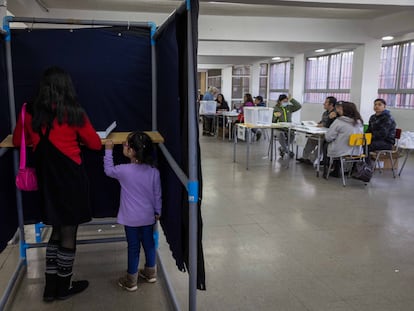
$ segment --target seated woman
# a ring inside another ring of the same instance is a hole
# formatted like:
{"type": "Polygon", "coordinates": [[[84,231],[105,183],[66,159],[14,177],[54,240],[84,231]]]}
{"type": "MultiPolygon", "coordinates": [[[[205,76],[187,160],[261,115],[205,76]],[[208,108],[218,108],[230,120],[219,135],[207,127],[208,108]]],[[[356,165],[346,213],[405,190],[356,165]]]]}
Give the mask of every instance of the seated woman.
{"type": "MultiPolygon", "coordinates": [[[[229,111],[229,107],[227,102],[224,97],[224,95],[220,93],[220,94],[217,95],[216,101],[217,103],[216,112],[222,112],[229,111]]],[[[220,133],[223,129],[223,118],[219,116],[217,121],[218,123],[218,137],[222,136],[222,134],[220,133]]],[[[226,130],[226,136],[228,135],[227,128],[226,130]]]]}
{"type": "MultiPolygon", "coordinates": [[[[327,154],[329,158],[337,157],[352,154],[353,150],[353,146],[349,146],[349,138],[351,134],[363,133],[363,121],[354,103],[341,101],[336,104],[336,111],[338,116],[329,128],[325,135],[325,139],[328,143],[327,154]]],[[[340,165],[339,161],[334,161],[334,170],[328,176],[339,177],[340,175],[340,165]]],[[[327,170],[329,165],[325,165],[324,170],[323,177],[326,178],[328,173],[327,170]]]]}
{"type": "MultiPolygon", "coordinates": [[[[371,115],[368,126],[367,133],[372,133],[372,141],[369,147],[369,151],[386,150],[392,150],[395,143],[396,123],[391,115],[389,110],[386,109],[386,100],[379,98],[374,101],[374,108],[375,114],[371,115]]],[[[371,163],[370,157],[367,158],[367,163],[371,163]]]]}
{"type": "Polygon", "coordinates": [[[224,95],[220,93],[221,94],[218,94],[216,99],[217,105],[216,111],[229,111],[229,107],[227,102],[224,97],[224,95]]]}

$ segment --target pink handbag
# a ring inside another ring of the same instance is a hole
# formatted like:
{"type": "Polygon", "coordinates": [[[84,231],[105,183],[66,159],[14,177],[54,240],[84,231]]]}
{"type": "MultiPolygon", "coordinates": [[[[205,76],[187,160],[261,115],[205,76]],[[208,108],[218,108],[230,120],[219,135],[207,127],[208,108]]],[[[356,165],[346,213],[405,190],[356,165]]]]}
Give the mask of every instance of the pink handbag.
{"type": "Polygon", "coordinates": [[[22,132],[21,136],[20,157],[20,161],[18,173],[16,177],[16,184],[17,188],[23,191],[34,191],[38,190],[38,187],[36,173],[34,168],[26,167],[26,149],[25,136],[24,125],[26,106],[25,102],[22,108],[22,132]]]}

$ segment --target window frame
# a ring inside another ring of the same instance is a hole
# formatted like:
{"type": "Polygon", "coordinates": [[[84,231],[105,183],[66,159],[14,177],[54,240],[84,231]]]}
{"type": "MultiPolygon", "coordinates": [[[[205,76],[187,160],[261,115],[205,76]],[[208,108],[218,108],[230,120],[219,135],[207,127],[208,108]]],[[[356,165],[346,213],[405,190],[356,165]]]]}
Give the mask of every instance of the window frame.
{"type": "Polygon", "coordinates": [[[250,93],[251,85],[251,69],[252,71],[251,65],[236,65],[232,66],[232,97],[231,102],[232,108],[241,105],[243,102],[243,98],[245,93],[250,93]],[[241,98],[239,97],[235,97],[234,88],[234,80],[237,79],[241,79],[241,98]],[[248,74],[246,73],[240,74],[236,74],[235,71],[238,68],[242,68],[247,69],[248,67],[248,74]],[[243,83],[244,79],[248,79],[248,84],[247,86],[243,83]]]}
{"type": "MultiPolygon", "coordinates": [[[[411,45],[410,49],[414,49],[414,40],[410,40],[406,41],[403,41],[396,43],[382,45],[381,50],[381,54],[380,73],[378,83],[378,98],[384,98],[387,102],[387,106],[396,109],[403,109],[414,110],[414,83],[412,88],[402,88],[401,86],[403,75],[402,77],[402,72],[404,56],[404,45],[411,45]],[[380,88],[382,75],[383,65],[383,57],[382,53],[384,48],[392,47],[394,46],[398,47],[397,67],[394,78],[395,82],[394,88],[380,88]]],[[[409,55],[413,57],[412,61],[414,62],[414,51],[409,55]]]]}
{"type": "Polygon", "coordinates": [[[278,96],[281,94],[288,94],[290,89],[290,81],[291,75],[292,61],[290,60],[285,60],[281,61],[275,62],[270,63],[269,70],[268,88],[268,92],[269,94],[268,99],[273,101],[277,101],[278,96]],[[283,88],[271,88],[272,84],[272,79],[276,79],[276,75],[272,75],[272,69],[273,67],[278,65],[282,65],[283,64],[284,66],[284,77],[283,88]],[[275,94],[275,97],[272,98],[272,94],[275,94]]]}
{"type": "Polygon", "coordinates": [[[341,100],[350,100],[350,96],[352,84],[352,80],[354,56],[354,50],[348,50],[344,51],[316,56],[307,57],[305,61],[305,71],[304,104],[319,104],[324,101],[326,97],[333,96],[341,100]],[[324,57],[327,57],[327,61],[326,76],[323,78],[326,78],[325,88],[307,88],[313,81],[309,79],[322,79],[319,77],[312,77],[308,78],[309,71],[310,69],[309,62],[312,58],[317,60],[324,57]],[[340,60],[338,78],[338,88],[330,88],[330,84],[336,77],[332,76],[333,64],[332,64],[334,57],[339,55],[341,56],[340,60]],[[352,70],[349,76],[345,76],[344,70],[346,66],[352,70]],[[350,64],[344,64],[344,61],[350,61],[343,58],[347,56],[348,53],[352,59],[350,64]],[[342,84],[348,84],[349,88],[342,88],[342,84]],[[350,80],[349,83],[345,82],[346,78],[350,80]],[[317,98],[316,100],[312,100],[309,98],[317,98]]]}

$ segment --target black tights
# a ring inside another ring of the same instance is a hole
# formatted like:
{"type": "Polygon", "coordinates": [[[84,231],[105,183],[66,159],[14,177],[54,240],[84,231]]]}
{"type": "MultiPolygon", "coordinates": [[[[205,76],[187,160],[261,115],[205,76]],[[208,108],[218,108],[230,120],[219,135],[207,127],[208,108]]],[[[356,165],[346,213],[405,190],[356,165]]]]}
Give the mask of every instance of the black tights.
{"type": "Polygon", "coordinates": [[[78,225],[63,225],[55,226],[54,224],[51,236],[49,242],[53,241],[61,247],[75,251],[76,249],[76,242],[78,225]]]}

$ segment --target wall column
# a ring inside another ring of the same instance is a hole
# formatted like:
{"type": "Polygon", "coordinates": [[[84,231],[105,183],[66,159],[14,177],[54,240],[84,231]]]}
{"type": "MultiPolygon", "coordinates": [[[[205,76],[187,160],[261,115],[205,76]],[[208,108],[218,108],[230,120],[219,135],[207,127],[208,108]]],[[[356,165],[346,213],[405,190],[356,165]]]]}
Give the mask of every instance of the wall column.
{"type": "Polygon", "coordinates": [[[378,91],[380,68],[380,63],[382,40],[372,40],[359,47],[354,50],[353,63],[352,83],[351,88],[350,98],[358,107],[365,124],[369,123],[369,116],[373,114],[373,102],[378,96],[378,91]]]}
{"type": "Polygon", "coordinates": [[[227,101],[231,111],[232,109],[231,101],[232,99],[232,68],[231,66],[222,69],[222,85],[221,83],[222,89],[222,93],[227,101]]]}
{"type": "MultiPolygon", "coordinates": [[[[298,101],[303,105],[304,95],[305,69],[306,63],[304,54],[296,54],[293,60],[293,70],[291,70],[291,78],[290,85],[291,95],[298,101]]],[[[292,122],[300,123],[301,117],[301,109],[297,112],[292,114],[292,122]]]]}

